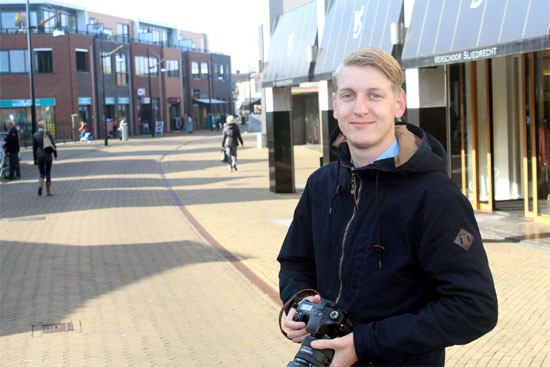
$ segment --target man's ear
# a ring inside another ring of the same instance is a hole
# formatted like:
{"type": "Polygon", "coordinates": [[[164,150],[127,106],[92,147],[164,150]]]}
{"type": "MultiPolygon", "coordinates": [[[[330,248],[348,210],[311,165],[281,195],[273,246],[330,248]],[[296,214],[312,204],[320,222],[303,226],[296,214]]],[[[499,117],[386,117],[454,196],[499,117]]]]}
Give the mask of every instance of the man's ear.
{"type": "Polygon", "coordinates": [[[402,117],[405,112],[406,108],[406,95],[403,89],[400,89],[400,91],[396,101],[396,105],[395,116],[398,120],[402,117]]]}

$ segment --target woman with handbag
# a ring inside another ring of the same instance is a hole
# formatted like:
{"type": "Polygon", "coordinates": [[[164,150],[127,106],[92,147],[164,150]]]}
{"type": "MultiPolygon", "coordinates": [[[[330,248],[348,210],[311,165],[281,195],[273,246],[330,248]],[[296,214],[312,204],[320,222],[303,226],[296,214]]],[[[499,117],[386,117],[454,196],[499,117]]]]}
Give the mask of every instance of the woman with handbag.
{"type": "Polygon", "coordinates": [[[239,128],[236,123],[235,119],[231,114],[227,119],[223,129],[223,135],[222,146],[225,150],[227,158],[228,170],[233,171],[233,170],[237,171],[237,165],[236,167],[237,157],[237,148],[239,144],[244,146],[244,145],[239,128]]]}
{"type": "Polygon", "coordinates": [[[46,125],[44,121],[38,121],[38,130],[33,137],[33,151],[39,170],[39,179],[38,196],[42,195],[44,180],[45,178],[46,182],[47,196],[53,196],[51,189],[51,170],[53,161],[52,154],[57,160],[57,150],[54,139],[50,133],[45,130],[46,125]]]}

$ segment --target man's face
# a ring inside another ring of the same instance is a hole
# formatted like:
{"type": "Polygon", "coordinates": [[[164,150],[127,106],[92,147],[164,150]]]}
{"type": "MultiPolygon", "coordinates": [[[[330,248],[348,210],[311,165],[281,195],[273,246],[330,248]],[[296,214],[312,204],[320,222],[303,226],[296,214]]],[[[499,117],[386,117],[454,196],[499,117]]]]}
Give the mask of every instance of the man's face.
{"type": "Polygon", "coordinates": [[[361,150],[367,150],[366,154],[377,157],[393,143],[395,137],[394,124],[395,118],[399,118],[403,115],[406,105],[406,98],[403,91],[396,93],[389,79],[375,67],[345,66],[338,77],[338,90],[333,95],[333,102],[334,118],[338,120],[339,128],[346,137],[353,158],[361,150]]]}

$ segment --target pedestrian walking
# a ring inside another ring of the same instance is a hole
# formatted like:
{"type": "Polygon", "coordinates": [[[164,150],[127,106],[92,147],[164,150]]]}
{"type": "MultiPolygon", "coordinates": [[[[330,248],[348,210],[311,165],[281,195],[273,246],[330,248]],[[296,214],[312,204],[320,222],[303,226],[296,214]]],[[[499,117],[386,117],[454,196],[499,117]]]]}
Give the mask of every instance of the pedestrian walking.
{"type": "Polygon", "coordinates": [[[237,171],[237,148],[239,144],[244,146],[243,140],[238,126],[234,117],[235,116],[230,115],[227,119],[223,129],[223,133],[222,146],[225,149],[228,160],[228,170],[233,172],[233,170],[237,171]]]}
{"type": "Polygon", "coordinates": [[[35,152],[35,161],[37,162],[39,171],[39,178],[38,195],[42,196],[44,180],[46,181],[47,196],[53,196],[51,189],[51,172],[54,156],[57,160],[57,150],[54,138],[46,129],[46,125],[44,121],[38,121],[38,130],[33,137],[33,152],[35,152]]]}
{"type": "Polygon", "coordinates": [[[187,116],[185,123],[186,131],[188,134],[192,134],[193,132],[193,121],[191,115],[187,116]]]}
{"type": "Polygon", "coordinates": [[[5,139],[5,150],[8,155],[9,163],[9,174],[8,179],[21,179],[20,166],[20,149],[19,134],[12,120],[8,120],[6,123],[6,128],[8,133],[5,139]]]}
{"type": "Polygon", "coordinates": [[[339,160],[319,168],[309,178],[278,256],[280,292],[287,314],[284,320],[286,337],[300,343],[309,335],[304,322],[293,321],[296,310],[292,305],[302,297],[318,304],[321,299],[333,301],[354,320],[353,330],[348,334],[327,339],[308,341],[314,350],[335,350],[331,366],[371,365],[388,366],[444,366],[446,346],[468,343],[493,329],[497,321],[497,299],[491,272],[471,204],[445,172],[447,158],[443,147],[436,139],[416,126],[400,122],[406,107],[406,95],[402,88],[402,70],[396,60],[384,51],[365,47],[349,54],[334,73],[333,114],[339,125],[332,134],[330,147],[339,160]]]}

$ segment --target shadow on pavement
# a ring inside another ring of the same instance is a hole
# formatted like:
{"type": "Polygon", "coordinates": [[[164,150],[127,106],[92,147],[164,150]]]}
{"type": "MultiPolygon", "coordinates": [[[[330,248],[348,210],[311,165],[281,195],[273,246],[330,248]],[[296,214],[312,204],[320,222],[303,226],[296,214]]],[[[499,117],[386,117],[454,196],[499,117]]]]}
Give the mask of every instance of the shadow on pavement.
{"type": "MultiPolygon", "coordinates": [[[[0,336],[22,333],[31,333],[31,326],[36,324],[58,322],[76,312],[88,302],[101,296],[150,278],[173,269],[199,263],[232,261],[228,256],[221,255],[205,245],[190,241],[163,243],[113,245],[77,246],[1,241],[0,248],[1,267],[0,272],[1,297],[2,303],[0,336]]],[[[162,289],[163,297],[170,297],[170,292],[181,292],[182,288],[175,289],[162,289]]],[[[118,313],[125,310],[113,310],[118,313]]],[[[235,254],[231,256],[236,259],[235,254]]]]}

